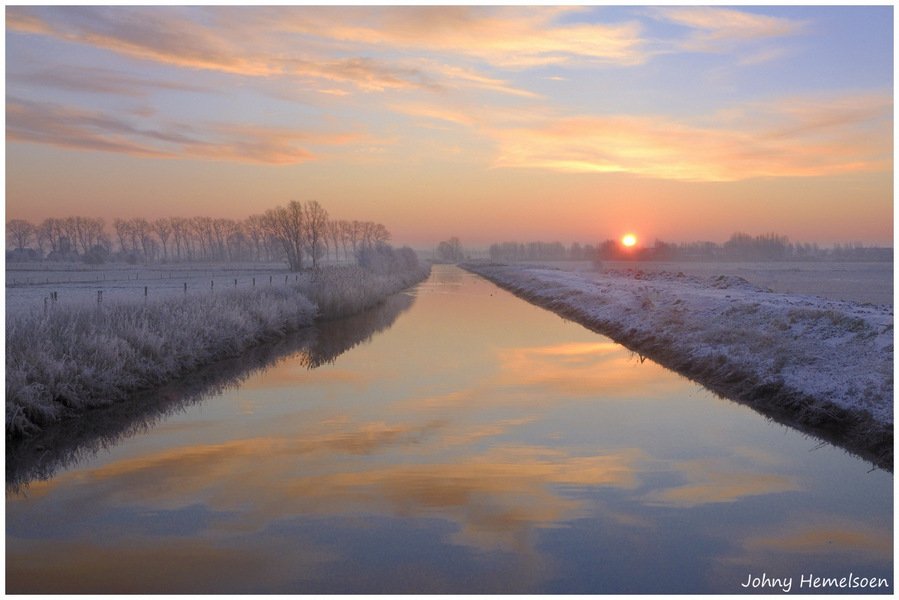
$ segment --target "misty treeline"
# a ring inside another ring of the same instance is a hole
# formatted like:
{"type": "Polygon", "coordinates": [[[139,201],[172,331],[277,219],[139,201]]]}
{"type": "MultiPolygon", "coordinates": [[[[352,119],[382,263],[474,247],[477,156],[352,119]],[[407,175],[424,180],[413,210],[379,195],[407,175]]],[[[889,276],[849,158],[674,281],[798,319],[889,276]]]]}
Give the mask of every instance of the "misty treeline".
{"type": "Polygon", "coordinates": [[[292,271],[300,270],[309,263],[315,268],[323,258],[337,262],[357,262],[363,252],[387,243],[391,236],[385,225],[367,221],[331,219],[325,209],[316,201],[292,202],[240,220],[206,217],[183,217],[114,219],[109,230],[104,219],[76,216],[65,218],[48,218],[37,225],[18,218],[7,222],[7,260],[81,261],[92,264],[114,261],[145,264],[164,262],[224,262],[245,261],[268,262],[285,260],[292,271]]]}
{"type": "Polygon", "coordinates": [[[457,263],[465,259],[463,248],[459,238],[454,236],[447,240],[441,241],[437,246],[435,254],[437,261],[445,263],[457,263]]]}
{"type": "Polygon", "coordinates": [[[735,233],[723,245],[713,242],[667,243],[657,239],[651,247],[626,248],[619,241],[610,239],[596,245],[575,243],[567,246],[559,242],[531,242],[527,243],[509,242],[491,244],[488,250],[490,259],[496,261],[516,261],[539,260],[551,261],[578,260],[600,261],[607,260],[668,261],[790,261],[817,260],[846,261],[892,261],[892,248],[865,246],[861,244],[837,244],[829,248],[813,243],[791,243],[787,237],[771,233],[753,236],[745,233],[735,233]]]}

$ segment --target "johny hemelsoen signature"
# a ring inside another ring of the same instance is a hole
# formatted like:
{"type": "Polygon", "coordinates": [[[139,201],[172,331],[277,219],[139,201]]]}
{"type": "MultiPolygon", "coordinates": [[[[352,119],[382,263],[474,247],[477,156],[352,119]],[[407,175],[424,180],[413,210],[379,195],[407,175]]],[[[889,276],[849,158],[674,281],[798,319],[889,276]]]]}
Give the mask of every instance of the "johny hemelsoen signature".
{"type": "MultiPolygon", "coordinates": [[[[811,573],[800,575],[797,581],[797,589],[822,589],[831,588],[860,589],[889,588],[890,584],[886,578],[878,577],[864,577],[856,575],[851,572],[847,575],[832,577],[819,576],[811,573]]],[[[788,594],[794,587],[794,577],[771,577],[763,572],[759,577],[750,573],[745,581],[740,583],[741,588],[760,590],[765,589],[779,590],[788,594]]]]}

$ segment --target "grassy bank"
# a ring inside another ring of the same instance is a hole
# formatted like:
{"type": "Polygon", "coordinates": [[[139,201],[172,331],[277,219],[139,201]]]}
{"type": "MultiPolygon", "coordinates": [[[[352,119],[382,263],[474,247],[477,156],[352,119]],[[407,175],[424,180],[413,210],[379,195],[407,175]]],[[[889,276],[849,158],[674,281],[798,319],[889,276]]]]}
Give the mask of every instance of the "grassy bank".
{"type": "Polygon", "coordinates": [[[678,274],[608,273],[587,275],[540,268],[479,264],[465,267],[531,302],[580,323],[730,399],[745,403],[768,417],[844,447],[881,467],[893,470],[893,435],[892,314],[889,308],[766,292],[734,276],[703,280],[678,274]]]}
{"type": "Polygon", "coordinates": [[[336,267],[303,275],[295,285],[226,290],[203,296],[164,299],[156,302],[112,304],[98,307],[55,307],[6,316],[6,436],[19,436],[37,431],[46,425],[94,407],[105,406],[123,400],[138,391],[155,388],[214,361],[235,357],[260,343],[324,320],[344,317],[380,303],[386,297],[424,279],[430,270],[417,264],[417,260],[406,259],[368,267],[336,267]]]}

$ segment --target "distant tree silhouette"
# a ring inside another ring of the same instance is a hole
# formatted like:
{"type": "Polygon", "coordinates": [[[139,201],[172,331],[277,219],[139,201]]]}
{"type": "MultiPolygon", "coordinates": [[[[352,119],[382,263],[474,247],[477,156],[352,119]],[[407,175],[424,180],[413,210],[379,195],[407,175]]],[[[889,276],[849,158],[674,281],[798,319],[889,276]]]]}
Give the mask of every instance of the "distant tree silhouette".
{"type": "Polygon", "coordinates": [[[13,219],[7,223],[6,227],[8,243],[12,241],[14,249],[23,249],[28,247],[30,240],[36,235],[36,228],[30,222],[20,219],[13,219]]]}
{"type": "Polygon", "coordinates": [[[442,241],[439,243],[436,251],[437,257],[440,261],[452,263],[460,262],[463,258],[463,252],[461,243],[458,237],[452,237],[448,240],[442,241]]]}

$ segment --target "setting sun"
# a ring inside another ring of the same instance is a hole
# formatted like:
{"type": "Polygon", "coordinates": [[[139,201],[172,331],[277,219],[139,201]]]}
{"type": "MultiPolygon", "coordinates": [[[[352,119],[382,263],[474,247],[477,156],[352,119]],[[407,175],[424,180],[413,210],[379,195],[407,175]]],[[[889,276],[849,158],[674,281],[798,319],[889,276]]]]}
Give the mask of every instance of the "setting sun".
{"type": "Polygon", "coordinates": [[[623,236],[621,240],[622,245],[626,247],[631,247],[635,246],[637,242],[637,238],[634,234],[628,233],[623,236]]]}

